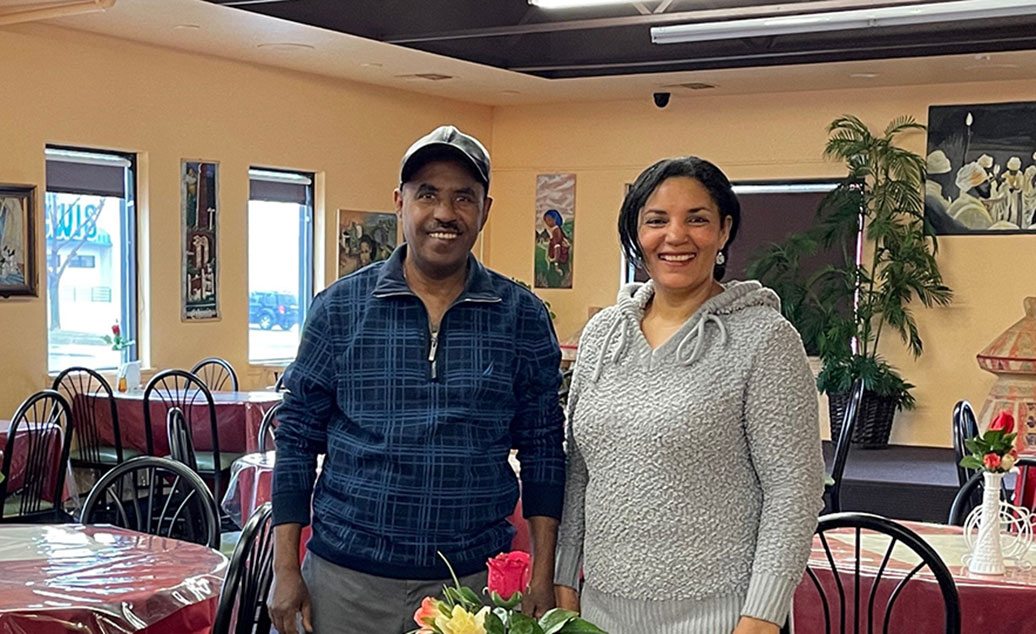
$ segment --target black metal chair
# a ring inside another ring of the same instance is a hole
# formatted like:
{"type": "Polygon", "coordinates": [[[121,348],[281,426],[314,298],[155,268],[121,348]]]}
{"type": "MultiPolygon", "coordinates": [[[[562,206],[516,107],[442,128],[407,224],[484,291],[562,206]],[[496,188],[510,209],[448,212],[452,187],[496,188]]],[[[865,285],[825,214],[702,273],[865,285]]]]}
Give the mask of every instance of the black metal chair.
{"type": "Polygon", "coordinates": [[[233,553],[220,594],[213,634],[268,634],[272,628],[266,604],[273,578],[273,531],[271,523],[272,507],[271,502],[266,502],[257,509],[246,522],[233,553]]]}
{"type": "Polygon", "coordinates": [[[978,436],[978,428],[976,416],[970,403],[966,400],[960,400],[954,407],[952,419],[953,446],[955,455],[958,486],[962,488],[977,471],[959,466],[960,460],[968,454],[964,440],[978,436]]]}
{"type": "Polygon", "coordinates": [[[103,472],[131,457],[141,454],[137,450],[123,447],[115,399],[112,389],[104,377],[94,370],[84,367],[71,367],[58,374],[51,388],[60,393],[70,405],[71,411],[70,424],[75,448],[71,450],[69,458],[72,465],[103,472]],[[112,440],[103,439],[98,424],[99,417],[108,417],[111,427],[112,440]]]}
{"type": "Polygon", "coordinates": [[[282,403],[278,402],[269,408],[264,414],[260,423],[258,435],[258,443],[259,451],[264,452],[269,451],[276,448],[274,432],[277,426],[277,421],[276,417],[282,403]]]}
{"type": "Polygon", "coordinates": [[[144,389],[144,417],[149,453],[154,455],[152,435],[152,408],[157,405],[166,421],[169,410],[175,407],[181,409],[192,437],[197,437],[196,426],[208,424],[211,437],[211,449],[196,449],[197,472],[205,477],[212,478],[214,485],[214,494],[218,500],[223,497],[223,474],[227,472],[234,461],[244,454],[221,451],[221,447],[215,408],[211,393],[205,383],[192,373],[182,370],[165,370],[153,376],[144,389]]]}
{"type": "Polygon", "coordinates": [[[239,384],[237,375],[230,363],[221,358],[211,357],[201,360],[191,369],[191,373],[200,378],[211,391],[239,391],[239,384]]]}
{"type": "MultiPolygon", "coordinates": [[[[982,471],[975,471],[973,475],[960,487],[951,505],[947,523],[951,525],[963,526],[965,520],[972,510],[981,503],[984,487],[984,480],[982,471]]],[[[1019,467],[1036,467],[1036,458],[1028,456],[1020,456],[1015,465],[1019,467]]],[[[1010,493],[1004,484],[1001,489],[1001,499],[1005,500],[1010,499],[1010,493]]],[[[1018,477],[1024,477],[1024,473],[1018,477]]]]}
{"type": "Polygon", "coordinates": [[[80,519],[83,524],[110,524],[144,533],[184,540],[216,548],[220,545],[220,528],[216,503],[205,482],[185,465],[172,460],[150,456],[141,456],[127,461],[113,468],[98,481],[87,496],[80,519]]]}
{"type": "Polygon", "coordinates": [[[846,405],[840,432],[836,445],[835,453],[830,474],[826,476],[824,495],[829,512],[836,513],[841,511],[840,490],[855,427],[859,416],[864,389],[863,379],[858,379],[852,384],[850,398],[846,405]]]}
{"type": "Polygon", "coordinates": [[[567,408],[567,404],[573,372],[572,367],[562,372],[561,377],[561,381],[558,392],[558,396],[560,404],[563,409],[567,408]]]}
{"type": "MultiPolygon", "coordinates": [[[[825,633],[874,632],[888,634],[891,618],[897,605],[907,604],[900,610],[910,611],[909,601],[897,602],[907,585],[923,569],[927,568],[934,577],[944,606],[943,615],[946,634],[961,634],[960,600],[952,575],[938,554],[925,540],[909,529],[890,519],[865,513],[838,513],[820,517],[816,534],[825,551],[831,579],[827,579],[827,571],[816,571],[807,565],[806,576],[812,583],[823,610],[825,633]],[[890,541],[884,553],[880,567],[872,574],[869,570],[865,579],[861,578],[861,539],[865,532],[889,537],[890,541]],[[852,529],[854,556],[850,564],[839,568],[832,553],[828,533],[838,529],[852,529]],[[906,574],[888,571],[888,564],[896,545],[903,545],[921,560],[906,574]],[[885,605],[883,611],[875,611],[879,596],[885,605]]],[[[790,624],[786,624],[781,632],[790,632],[790,624]]],[[[925,613],[922,618],[929,619],[938,617],[925,613]]],[[[927,580],[916,580],[917,585],[927,584],[927,580]]]]}
{"type": "Polygon", "coordinates": [[[167,434],[170,451],[170,458],[187,466],[196,473],[198,468],[192,435],[182,410],[177,407],[173,407],[167,413],[167,434]]]}
{"type": "Polygon", "coordinates": [[[277,375],[273,389],[275,392],[288,391],[284,383],[286,374],[286,370],[277,375]]]}
{"type": "Polygon", "coordinates": [[[46,389],[32,395],[20,405],[11,421],[0,465],[0,521],[63,523],[71,519],[62,508],[71,438],[70,425],[70,407],[66,399],[54,390],[46,389]],[[16,455],[18,470],[14,470],[16,455]]]}

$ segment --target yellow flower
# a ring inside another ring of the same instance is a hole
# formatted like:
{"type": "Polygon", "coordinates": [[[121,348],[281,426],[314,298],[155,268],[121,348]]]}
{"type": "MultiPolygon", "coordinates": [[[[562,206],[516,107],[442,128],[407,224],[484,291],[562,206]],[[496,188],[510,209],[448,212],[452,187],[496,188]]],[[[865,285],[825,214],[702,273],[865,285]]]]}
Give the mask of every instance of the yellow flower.
{"type": "Polygon", "coordinates": [[[435,617],[435,626],[445,634],[486,634],[484,623],[486,615],[489,611],[489,607],[484,607],[474,615],[467,611],[461,605],[455,605],[449,618],[441,613],[435,617]]]}

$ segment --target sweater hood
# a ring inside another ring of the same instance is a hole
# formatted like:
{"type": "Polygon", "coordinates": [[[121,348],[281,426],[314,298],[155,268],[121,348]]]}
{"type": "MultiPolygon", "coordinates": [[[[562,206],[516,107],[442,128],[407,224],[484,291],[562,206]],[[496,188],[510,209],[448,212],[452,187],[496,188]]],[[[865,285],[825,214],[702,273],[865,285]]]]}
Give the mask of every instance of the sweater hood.
{"type": "MultiPolygon", "coordinates": [[[[732,315],[750,308],[761,307],[780,312],[780,300],[774,291],[761,285],[758,281],[733,281],[723,284],[724,292],[706,301],[656,352],[665,354],[672,345],[676,346],[677,363],[686,367],[693,365],[705,351],[705,330],[711,326],[718,332],[718,345],[725,346],[727,341],[727,320],[732,315]]],[[[596,364],[593,376],[595,383],[607,362],[618,363],[626,353],[644,316],[644,311],[656,291],[652,280],[645,283],[630,283],[623,286],[618,293],[616,310],[602,345],[602,353],[596,364]]]]}

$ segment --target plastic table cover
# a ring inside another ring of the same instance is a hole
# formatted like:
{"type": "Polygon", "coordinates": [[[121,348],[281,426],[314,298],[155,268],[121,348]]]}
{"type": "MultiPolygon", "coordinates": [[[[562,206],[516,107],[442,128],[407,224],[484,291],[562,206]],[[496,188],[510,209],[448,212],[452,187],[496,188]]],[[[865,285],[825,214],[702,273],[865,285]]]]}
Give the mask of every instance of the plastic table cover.
{"type": "MultiPolygon", "coordinates": [[[[232,464],[230,481],[222,502],[222,508],[240,527],[256,508],[271,499],[272,483],[272,474],[276,460],[274,451],[263,453],[255,453],[244,455],[232,464]]],[[[520,496],[515,510],[508,520],[516,530],[510,549],[531,552],[531,537],[528,524],[523,517],[520,496]]],[[[301,553],[305,553],[305,544],[310,536],[310,525],[303,528],[301,553]]],[[[512,452],[509,461],[516,474],[520,473],[519,465],[512,452]]],[[[323,457],[318,457],[318,470],[323,457]]]]}
{"type": "MultiPolygon", "coordinates": [[[[1036,561],[1036,551],[1030,550],[1022,564],[1009,566],[1007,574],[1000,576],[984,576],[971,574],[961,560],[968,551],[960,527],[910,522],[902,522],[932,546],[947,565],[955,581],[960,598],[963,632],[980,632],[984,634],[1013,634],[1036,631],[1036,570],[1032,566],[1036,561]]],[[[892,611],[889,632],[909,632],[913,634],[942,634],[945,630],[942,599],[933,575],[925,568],[906,584],[892,611]]],[[[893,552],[876,591],[874,631],[881,631],[886,604],[895,587],[921,560],[898,543],[893,552]]],[[[797,588],[793,608],[796,634],[824,633],[824,617],[818,594],[812,582],[806,576],[797,588]]],[[[825,533],[839,571],[847,601],[847,625],[852,623],[853,578],[855,536],[849,528],[825,533]]],[[[866,607],[869,594],[889,544],[889,537],[863,531],[860,552],[861,581],[860,586],[861,604],[866,607]]],[[[832,625],[836,630],[841,615],[838,605],[838,593],[827,557],[819,538],[814,539],[809,565],[817,575],[827,595],[831,611],[832,625]]],[[[861,618],[861,626],[866,624],[866,618],[861,618]]]]}
{"type": "Polygon", "coordinates": [[[0,524],[0,634],[63,634],[67,633],[118,634],[141,632],[148,634],[200,634],[211,630],[227,560],[221,553],[199,545],[108,526],[0,524]]]}

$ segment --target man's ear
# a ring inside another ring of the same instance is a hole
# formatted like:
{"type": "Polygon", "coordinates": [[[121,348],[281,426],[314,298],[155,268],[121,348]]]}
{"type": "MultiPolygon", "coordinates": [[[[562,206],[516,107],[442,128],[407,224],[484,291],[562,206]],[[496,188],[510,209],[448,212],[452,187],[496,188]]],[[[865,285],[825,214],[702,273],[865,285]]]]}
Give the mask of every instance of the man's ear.
{"type": "Polygon", "coordinates": [[[402,191],[403,185],[401,185],[396,189],[394,190],[393,194],[394,210],[398,217],[401,213],[403,204],[403,193],[402,191]]]}
{"type": "Polygon", "coordinates": [[[479,227],[479,232],[483,229],[485,225],[488,220],[491,206],[493,201],[493,199],[487,195],[485,199],[485,203],[483,208],[482,213],[481,223],[479,227]]]}

